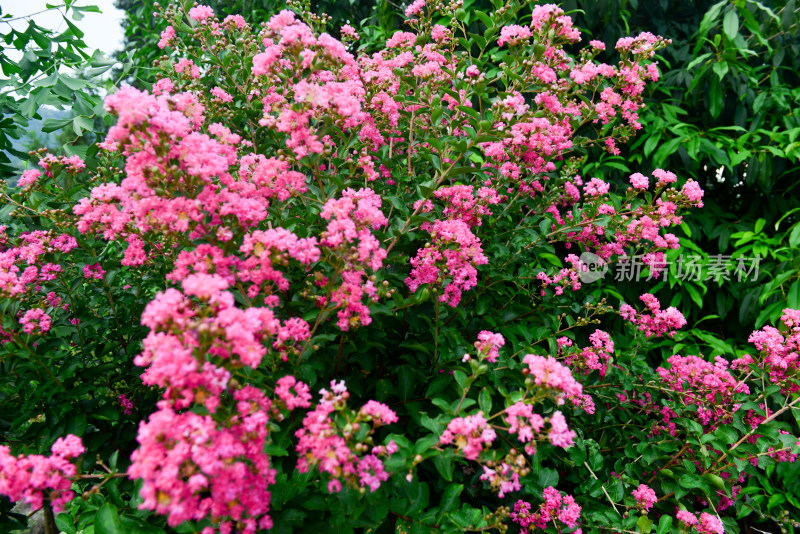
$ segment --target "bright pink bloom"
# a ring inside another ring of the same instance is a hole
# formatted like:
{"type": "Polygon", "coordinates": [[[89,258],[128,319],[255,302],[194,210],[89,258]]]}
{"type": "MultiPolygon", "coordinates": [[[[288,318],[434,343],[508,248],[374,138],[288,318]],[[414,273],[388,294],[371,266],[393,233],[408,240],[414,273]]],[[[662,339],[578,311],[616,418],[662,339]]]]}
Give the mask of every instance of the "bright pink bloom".
{"type": "Polygon", "coordinates": [[[217,87],[213,87],[210,91],[212,95],[222,101],[222,102],[229,103],[233,101],[233,97],[221,88],[217,87]]]}
{"type": "Polygon", "coordinates": [[[169,45],[171,41],[176,35],[175,29],[170,24],[165,30],[160,33],[161,40],[157,43],[158,47],[162,49],[169,45]]]}
{"type": "Polygon", "coordinates": [[[684,185],[681,191],[682,195],[688,200],[698,207],[703,207],[702,197],[704,196],[704,192],[697,182],[691,179],[689,179],[684,185]]]}
{"type": "Polygon", "coordinates": [[[697,517],[692,513],[685,510],[681,510],[676,513],[676,518],[683,523],[689,526],[696,525],[698,522],[697,517]]]}
{"type": "Polygon", "coordinates": [[[56,440],[51,449],[52,455],[48,457],[37,455],[28,455],[12,456],[8,446],[0,446],[0,493],[13,501],[27,501],[33,510],[37,510],[42,507],[45,493],[50,497],[54,511],[60,512],[66,503],[74,498],[74,493],[70,489],[72,482],[71,478],[78,474],[75,465],[69,461],[84,453],[85,449],[80,439],[72,434],[56,440]]]}
{"type": "Polygon", "coordinates": [[[545,530],[549,523],[560,522],[570,529],[576,527],[580,518],[581,508],[571,495],[562,496],[553,486],[544,489],[543,496],[544,502],[536,512],[532,513],[530,503],[520,500],[515,503],[514,510],[511,515],[512,521],[522,527],[523,531],[530,531],[536,528],[545,530]]]}
{"type": "Polygon", "coordinates": [[[640,484],[637,489],[633,490],[632,495],[636,500],[639,507],[646,512],[649,511],[658,500],[653,489],[644,484],[640,484]]]}
{"type": "Polygon", "coordinates": [[[419,14],[424,6],[425,6],[426,0],[415,0],[406,8],[405,15],[408,17],[412,17],[419,14]]]}
{"type": "Polygon", "coordinates": [[[645,190],[649,187],[649,182],[648,178],[640,173],[635,173],[630,176],[630,182],[634,189],[641,190],[645,190]]]}
{"type": "Polygon", "coordinates": [[[27,310],[20,320],[20,324],[23,325],[23,330],[26,334],[41,333],[46,333],[50,330],[51,324],[51,317],[41,309],[36,308],[36,309],[27,310]]]}
{"type": "Polygon", "coordinates": [[[197,6],[193,7],[189,10],[189,17],[199,22],[204,20],[208,18],[214,18],[214,12],[212,8],[208,6],[202,5],[197,6]]]}
{"type": "Polygon", "coordinates": [[[359,413],[362,417],[367,418],[372,421],[374,426],[394,423],[398,421],[398,418],[395,412],[388,408],[385,404],[372,400],[370,400],[362,407],[359,413]]]}
{"type": "Polygon", "coordinates": [[[652,173],[654,177],[658,178],[657,186],[660,187],[666,186],[667,184],[676,182],[677,178],[675,174],[671,172],[660,169],[655,169],[652,173]]]}
{"type": "Polygon", "coordinates": [[[501,35],[498,41],[498,46],[502,46],[507,43],[511,46],[521,44],[527,41],[532,35],[530,30],[527,26],[511,25],[502,27],[501,31],[501,35]]]}
{"type": "Polygon", "coordinates": [[[578,395],[582,394],[582,385],[574,379],[570,370],[551,356],[546,357],[528,354],[523,359],[524,363],[528,364],[530,372],[530,376],[534,379],[535,384],[554,391],[558,404],[563,404],[565,395],[578,395]]]}
{"type": "Polygon", "coordinates": [[[89,279],[102,280],[106,273],[106,272],[99,263],[96,263],[91,265],[84,265],[83,272],[84,278],[89,279]]]}
{"type": "Polygon", "coordinates": [[[475,342],[475,346],[479,353],[480,359],[484,358],[491,363],[496,363],[498,357],[500,348],[505,345],[505,340],[502,335],[487,331],[481,331],[478,335],[478,341],[475,342]]]}
{"type": "Polygon", "coordinates": [[[284,401],[288,409],[292,410],[296,408],[307,408],[311,406],[311,395],[309,391],[309,387],[304,383],[296,380],[293,376],[288,375],[278,379],[275,389],[275,393],[280,399],[284,401]]]}
{"type": "Polygon", "coordinates": [[[483,450],[484,444],[489,445],[495,440],[496,434],[493,428],[489,425],[482,412],[478,412],[477,414],[461,418],[454,418],[448,424],[447,428],[440,437],[440,443],[446,445],[454,442],[468,460],[477,460],[483,450]]]}
{"type": "Polygon", "coordinates": [[[26,189],[30,188],[40,177],[42,173],[37,169],[30,169],[23,172],[22,176],[17,180],[17,186],[26,189]]]}

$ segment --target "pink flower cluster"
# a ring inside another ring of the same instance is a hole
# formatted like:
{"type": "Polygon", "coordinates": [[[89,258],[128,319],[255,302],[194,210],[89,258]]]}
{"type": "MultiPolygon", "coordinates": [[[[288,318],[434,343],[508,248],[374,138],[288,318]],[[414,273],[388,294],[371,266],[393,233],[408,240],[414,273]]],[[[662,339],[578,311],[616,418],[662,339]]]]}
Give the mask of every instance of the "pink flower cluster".
{"type": "Polygon", "coordinates": [[[307,408],[311,406],[311,399],[312,399],[308,385],[298,381],[294,376],[288,375],[278,379],[275,389],[275,394],[286,406],[290,411],[297,408],[307,408]]]}
{"type": "MultiPolygon", "coordinates": [[[[673,233],[662,233],[663,229],[681,223],[682,217],[676,214],[679,207],[697,206],[697,193],[688,196],[683,192],[669,187],[656,201],[635,206],[629,203],[616,209],[608,194],[608,185],[594,178],[586,184],[579,175],[565,181],[559,201],[549,206],[545,211],[552,214],[555,220],[551,230],[560,234],[559,240],[564,240],[569,248],[574,242],[594,251],[601,258],[607,261],[616,256],[623,262],[630,261],[629,254],[632,249],[645,265],[649,267],[651,277],[658,277],[666,266],[664,252],[681,246],[678,239],[673,233]],[[581,198],[580,185],[583,185],[585,202],[579,216],[575,216],[572,209],[581,198]]],[[[657,168],[652,175],[658,178],[657,189],[676,181],[675,174],[657,168]]],[[[552,279],[545,274],[540,275],[547,285],[558,282],[564,286],[569,270],[563,270],[552,279]]],[[[637,190],[646,188],[650,179],[636,172],[631,178],[637,190]]],[[[574,264],[579,259],[571,254],[566,259],[574,264]]]]}
{"type": "MultiPolygon", "coordinates": [[[[664,386],[680,394],[680,405],[696,405],[699,419],[702,424],[715,426],[729,419],[733,411],[739,408],[732,402],[736,393],[749,393],[749,387],[743,382],[737,381],[728,370],[728,362],[720,356],[715,357],[715,363],[712,364],[696,356],[683,356],[675,355],[666,360],[672,365],[670,369],[659,367],[657,372],[664,386]]],[[[665,424],[672,416],[665,414],[665,424]]]]}
{"type": "Polygon", "coordinates": [[[657,298],[650,294],[643,294],[640,298],[648,308],[639,314],[631,305],[623,304],[620,308],[620,315],[627,320],[638,327],[639,330],[644,332],[647,337],[655,336],[660,337],[664,335],[673,336],[675,331],[685,325],[686,321],[682,313],[674,307],[670,307],[665,310],[661,310],[660,303],[657,298]]]}
{"type": "Polygon", "coordinates": [[[566,355],[565,362],[574,369],[584,369],[587,374],[592,370],[598,370],[601,378],[606,375],[609,361],[614,352],[614,343],[609,334],[598,329],[588,337],[592,346],[570,351],[568,347],[572,347],[573,343],[569,338],[562,337],[557,340],[559,351],[566,355]]]}
{"type": "Polygon", "coordinates": [[[303,474],[313,467],[328,475],[328,491],[334,493],[341,490],[343,480],[354,487],[367,488],[374,492],[389,478],[378,456],[390,455],[398,450],[393,441],[386,445],[372,449],[355,438],[363,424],[370,424],[368,435],[379,426],[393,423],[398,421],[396,414],[385,405],[376,401],[368,401],[357,414],[347,410],[346,405],[349,394],[343,382],[331,381],[330,391],[324,389],[320,391],[322,398],[313,410],[309,411],[303,420],[302,427],[296,431],[298,460],[297,469],[303,474]],[[340,428],[338,422],[342,415],[346,416],[347,424],[340,428]]]}
{"type": "Polygon", "coordinates": [[[60,512],[66,503],[74,498],[74,492],[70,490],[73,480],[77,472],[75,465],[70,461],[84,453],[85,449],[79,437],[70,434],[57,440],[51,448],[52,455],[48,457],[37,455],[25,455],[15,456],[10,453],[9,447],[0,444],[0,494],[7,496],[13,501],[23,500],[29,503],[34,511],[41,508],[46,493],[55,512],[60,512]]]}
{"type": "Polygon", "coordinates": [[[22,176],[17,180],[17,186],[25,189],[29,189],[32,185],[36,183],[41,176],[41,172],[37,169],[30,169],[23,172],[22,176]]]}
{"type": "Polygon", "coordinates": [[[83,274],[86,279],[102,280],[106,273],[106,272],[99,263],[96,263],[91,265],[85,265],[83,269],[83,274]]]}
{"type": "Polygon", "coordinates": [[[555,285],[554,290],[555,295],[562,295],[565,288],[570,288],[574,291],[578,290],[582,287],[581,280],[581,273],[588,272],[588,267],[581,261],[579,257],[573,254],[570,254],[564,259],[572,265],[567,268],[562,268],[552,276],[548,276],[545,271],[541,271],[535,276],[541,283],[543,288],[541,292],[544,297],[545,293],[545,289],[551,285],[555,285]]]}
{"type": "Polygon", "coordinates": [[[78,156],[57,156],[48,153],[42,156],[38,162],[39,166],[43,168],[47,176],[52,177],[62,170],[70,174],[77,174],[83,171],[86,167],[85,162],[78,156]]]}
{"type": "Polygon", "coordinates": [[[503,498],[507,493],[521,490],[521,486],[519,478],[519,469],[515,469],[515,467],[506,462],[502,462],[495,470],[486,465],[482,465],[483,473],[480,477],[480,480],[488,482],[492,488],[497,490],[499,498],[503,498]]]}
{"type": "Polygon", "coordinates": [[[786,336],[782,335],[778,329],[768,325],[750,335],[749,340],[761,352],[761,356],[756,363],[748,354],[735,362],[732,366],[746,368],[748,363],[754,363],[769,374],[769,378],[772,383],[781,385],[790,391],[797,391],[798,386],[789,380],[797,377],[800,370],[800,325],[800,310],[785,308],[781,320],[786,330],[786,336]]]}
{"type": "Polygon", "coordinates": [[[429,284],[444,288],[439,300],[455,307],[460,303],[462,292],[472,289],[477,283],[477,271],[476,266],[488,263],[488,259],[483,253],[481,242],[471,231],[468,224],[459,219],[456,220],[436,220],[429,230],[432,240],[431,246],[419,249],[415,257],[411,259],[412,270],[410,276],[405,279],[406,284],[413,293],[420,285],[429,284]]]}
{"type": "Polygon", "coordinates": [[[160,39],[158,43],[157,42],[158,47],[162,49],[168,46],[172,40],[176,37],[176,33],[174,27],[169,24],[166,29],[160,33],[160,39]]]}
{"type": "Polygon", "coordinates": [[[474,344],[479,354],[479,359],[481,360],[485,359],[491,363],[496,363],[499,353],[499,349],[506,344],[504,337],[500,334],[487,331],[481,331],[478,335],[478,339],[474,344]]]}
{"type": "Polygon", "coordinates": [[[125,415],[129,415],[133,412],[134,406],[133,402],[124,394],[120,394],[118,397],[118,401],[119,405],[123,408],[123,412],[125,415]]]}
{"type": "Polygon", "coordinates": [[[704,196],[704,192],[697,182],[691,179],[684,184],[684,185],[681,191],[682,195],[690,202],[694,203],[695,206],[699,207],[703,207],[702,197],[704,196]]]}
{"type": "Polygon", "coordinates": [[[483,472],[480,477],[480,480],[487,482],[492,490],[497,492],[499,498],[503,498],[507,493],[521,490],[520,477],[528,475],[530,471],[527,461],[522,454],[513,449],[499,462],[490,459],[482,466],[483,472]]]}
{"type": "MultiPolygon", "coordinates": [[[[568,528],[577,528],[580,517],[581,507],[571,495],[562,496],[560,492],[550,485],[543,492],[544,502],[536,512],[531,512],[531,504],[519,499],[514,506],[514,510],[511,514],[512,521],[520,526],[526,532],[537,528],[543,530],[547,528],[548,523],[558,521],[568,528]]],[[[582,530],[578,527],[572,534],[582,534],[582,530]]]]}
{"type": "Polygon", "coordinates": [[[529,28],[517,25],[510,25],[502,27],[500,37],[497,42],[498,46],[502,46],[506,44],[513,46],[523,44],[530,38],[532,34],[529,28]]]}
{"type": "Polygon", "coordinates": [[[406,8],[405,13],[406,17],[412,17],[419,14],[425,6],[427,0],[415,0],[406,8]]]}
{"type": "Polygon", "coordinates": [[[220,275],[191,274],[183,282],[185,295],[173,288],[160,293],[146,307],[142,316],[142,324],[150,328],[152,332],[144,339],[144,351],[134,359],[134,364],[147,368],[141,377],[145,383],[166,388],[163,397],[166,402],[178,409],[187,407],[194,402],[205,405],[213,414],[220,401],[219,396],[227,386],[231,374],[225,367],[246,365],[255,369],[268,353],[262,342],[270,338],[274,339],[272,346],[280,353],[295,344],[305,340],[309,336],[308,324],[299,319],[289,319],[282,324],[268,308],[253,307],[242,310],[235,307],[233,294],[225,290],[228,284],[220,275]],[[198,297],[202,303],[196,304],[190,299],[190,295],[198,297]],[[184,332],[194,332],[188,337],[184,332]]]}
{"type": "Polygon", "coordinates": [[[698,517],[694,514],[685,510],[681,510],[676,513],[676,518],[685,525],[693,528],[698,534],[724,534],[724,527],[720,519],[716,516],[707,513],[703,513],[698,517]]]}
{"type": "Polygon", "coordinates": [[[569,368],[563,365],[551,356],[544,357],[538,355],[528,354],[523,357],[523,363],[528,365],[527,373],[533,380],[536,386],[544,388],[554,395],[559,405],[563,404],[566,396],[582,394],[583,388],[581,384],[575,380],[569,368]]]}
{"type": "Polygon", "coordinates": [[[555,446],[567,448],[573,445],[576,434],[568,428],[566,420],[560,411],[555,411],[547,420],[538,414],[533,412],[533,406],[520,401],[505,409],[505,419],[509,426],[508,433],[516,434],[521,443],[525,443],[524,449],[530,456],[536,453],[536,441],[548,440],[555,446]],[[545,436],[543,432],[546,422],[550,423],[551,428],[545,436]]]}
{"type": "Polygon", "coordinates": [[[371,321],[369,309],[363,302],[364,298],[373,301],[377,301],[377,290],[373,281],[367,277],[366,270],[376,271],[380,269],[387,254],[371,231],[386,225],[388,221],[381,211],[381,198],[370,189],[364,188],[359,190],[345,189],[340,199],[330,199],[323,207],[321,217],[330,221],[320,240],[321,245],[338,252],[347,259],[341,272],[342,284],[332,293],[330,300],[338,309],[339,327],[344,331],[359,325],[368,325],[371,321]]]}
{"type": "Polygon", "coordinates": [[[177,413],[165,405],[140,426],[137,439],[139,447],[132,455],[128,475],[132,478],[143,478],[141,507],[167,516],[168,525],[175,526],[187,520],[199,520],[209,516],[216,519],[220,533],[229,532],[233,524],[240,525],[240,532],[252,533],[273,527],[269,514],[270,494],[268,487],[275,482],[275,474],[264,451],[271,403],[259,390],[248,386],[235,392],[236,408],[222,426],[210,415],[199,415],[190,411],[177,413]]]}
{"type": "Polygon", "coordinates": [[[189,17],[199,22],[206,20],[204,19],[213,18],[215,15],[213,10],[211,7],[203,5],[197,5],[199,6],[192,7],[189,11],[189,17]]]}
{"type": "MultiPolygon", "coordinates": [[[[376,120],[367,110],[365,82],[373,77],[365,72],[370,64],[358,64],[342,43],[325,33],[316,37],[311,28],[297,20],[293,12],[285,10],[271,18],[267,25],[264,42],[265,50],[253,58],[253,75],[271,80],[288,89],[279,94],[272,88],[263,95],[264,111],[260,124],[286,136],[286,146],[290,148],[298,161],[312,153],[322,153],[332,140],[327,136],[321,139],[314,123],[324,123],[324,117],[335,118],[343,128],[359,133],[359,137],[376,148],[386,142],[376,127],[376,120]],[[313,66],[316,74],[307,78],[296,75],[313,66]]],[[[385,93],[379,90],[372,97],[380,101],[385,93]]]]}
{"type": "Polygon", "coordinates": [[[637,502],[637,506],[645,512],[649,511],[658,500],[654,490],[645,484],[640,484],[637,489],[633,490],[632,494],[637,502]]]}
{"type": "Polygon", "coordinates": [[[480,187],[473,197],[474,187],[471,185],[456,185],[439,189],[434,192],[434,196],[445,204],[443,214],[450,219],[459,219],[471,227],[480,226],[483,217],[492,213],[487,206],[500,204],[500,197],[495,190],[489,187],[480,187]]]}
{"type": "Polygon", "coordinates": [[[58,235],[45,231],[33,231],[20,234],[17,246],[9,246],[0,251],[0,296],[7,297],[20,297],[30,291],[40,292],[44,283],[55,280],[63,269],[61,264],[43,261],[46,256],[61,253],[68,253],[77,247],[77,241],[72,237],[66,234],[58,235]],[[37,266],[40,261],[42,265],[37,266]]]}
{"type": "MultiPolygon", "coordinates": [[[[321,254],[316,238],[299,238],[293,233],[283,228],[257,230],[244,235],[242,244],[239,248],[239,252],[246,256],[241,261],[235,257],[224,259],[217,265],[225,267],[227,273],[234,275],[244,282],[250,283],[247,294],[252,300],[262,292],[266,293],[265,303],[270,307],[276,307],[280,302],[274,291],[286,292],[289,288],[289,281],[283,272],[276,270],[275,266],[287,266],[292,258],[307,268],[313,263],[319,260],[321,254]]],[[[206,249],[213,254],[217,253],[215,249],[206,249]]]]}
{"type": "Polygon", "coordinates": [[[563,10],[555,4],[534,5],[532,12],[531,19],[531,27],[541,34],[544,32],[551,31],[557,35],[563,37],[569,41],[575,41],[580,40],[580,32],[572,26],[572,19],[568,16],[566,16],[563,10]]]}
{"type": "Polygon", "coordinates": [[[477,460],[484,448],[484,445],[490,445],[496,439],[496,431],[489,425],[482,412],[478,412],[477,414],[464,417],[455,418],[450,421],[446,429],[442,434],[439,441],[442,445],[454,444],[463,454],[468,460],[477,460]]]}
{"type": "Polygon", "coordinates": [[[629,178],[630,182],[634,189],[643,190],[648,189],[649,183],[649,179],[645,176],[640,173],[634,173],[629,178]]]}
{"type": "Polygon", "coordinates": [[[41,309],[36,308],[26,311],[22,318],[20,319],[20,323],[23,327],[23,331],[27,334],[40,333],[46,333],[50,330],[51,324],[51,317],[41,309]]]}
{"type": "Polygon", "coordinates": [[[530,456],[536,453],[535,443],[537,436],[543,429],[545,425],[545,421],[542,416],[533,412],[533,406],[522,402],[517,402],[505,409],[505,419],[509,426],[508,432],[511,434],[516,434],[520,442],[526,443],[525,450],[530,456]]]}

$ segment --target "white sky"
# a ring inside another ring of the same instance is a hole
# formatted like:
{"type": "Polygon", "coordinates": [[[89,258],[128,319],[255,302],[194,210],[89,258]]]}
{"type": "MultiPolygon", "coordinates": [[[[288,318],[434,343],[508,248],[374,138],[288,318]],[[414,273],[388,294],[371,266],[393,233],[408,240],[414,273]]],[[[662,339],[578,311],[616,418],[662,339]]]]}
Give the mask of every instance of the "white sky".
{"type": "MultiPolygon", "coordinates": [[[[113,0],[77,0],[72,4],[80,6],[96,5],[104,13],[81,12],[84,16],[82,20],[76,21],[70,17],[70,21],[82,30],[85,34],[83,40],[92,49],[99,49],[109,56],[115,51],[122,48],[123,34],[120,24],[125,12],[115,8],[113,0]]],[[[32,14],[47,9],[45,4],[63,4],[63,0],[0,0],[3,14],[11,14],[14,18],[32,14]]],[[[63,9],[47,11],[34,16],[33,20],[42,27],[62,32],[67,26],[62,17],[63,9]]],[[[17,30],[24,31],[28,24],[26,20],[19,20],[11,23],[17,30]]],[[[8,54],[10,59],[16,60],[12,54],[8,54]]]]}

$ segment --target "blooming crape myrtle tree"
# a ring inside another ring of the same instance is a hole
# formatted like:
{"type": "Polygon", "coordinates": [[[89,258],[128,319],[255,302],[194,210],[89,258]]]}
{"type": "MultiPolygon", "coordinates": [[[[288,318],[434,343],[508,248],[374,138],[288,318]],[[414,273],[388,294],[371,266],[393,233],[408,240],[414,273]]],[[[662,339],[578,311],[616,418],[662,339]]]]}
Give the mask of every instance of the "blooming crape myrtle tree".
{"type": "Polygon", "coordinates": [[[230,533],[277,530],[521,531],[736,532],[736,518],[754,508],[767,515],[774,509],[748,489],[748,479],[773,463],[796,459],[800,312],[786,309],[780,328],[765,327],[751,336],[755,349],[733,361],[698,353],[680,331],[686,322],[680,311],[645,293],[637,303],[609,302],[613,291],[584,284],[583,251],[615,263],[641,255],[652,278],[663,274],[665,251],[680,247],[669,228],[681,222],[680,210],[702,208],[702,189],[664,169],[627,177],[627,185],[580,175],[585,160],[635,136],[645,83],[659,79],[654,54],[669,42],[648,33],[618,41],[613,50],[594,40],[581,49],[581,34],[558,6],[497,2],[493,14],[477,14],[487,28],[482,36],[464,31],[461,5],[417,0],[406,9],[409,31],[399,31],[375,54],[356,54],[359,31],[346,25],[337,41],[308,12],[281,11],[265,22],[230,16],[220,21],[206,5],[172,5],[163,12],[161,77],[149,92],[124,87],[105,100],[117,121],[101,144],[102,165],[86,171],[81,161],[42,153],[39,168],[26,171],[5,198],[18,208],[2,234],[3,391],[18,411],[0,453],[0,494],[61,512],[54,520],[62,530],[230,533]],[[30,399],[16,389],[38,387],[30,399]]]}

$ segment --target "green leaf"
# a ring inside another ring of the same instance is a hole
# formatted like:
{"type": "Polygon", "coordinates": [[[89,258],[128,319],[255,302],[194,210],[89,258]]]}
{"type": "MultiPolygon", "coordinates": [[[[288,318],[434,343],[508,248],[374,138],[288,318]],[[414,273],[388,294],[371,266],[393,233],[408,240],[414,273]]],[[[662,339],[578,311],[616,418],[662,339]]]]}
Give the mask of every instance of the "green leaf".
{"type": "Polygon", "coordinates": [[[720,82],[718,78],[712,76],[709,86],[709,97],[708,101],[709,111],[714,119],[718,118],[721,112],[723,104],[722,93],[720,82]]]}
{"type": "Polygon", "coordinates": [[[720,490],[726,490],[725,481],[720,476],[712,473],[707,473],[702,476],[703,480],[704,479],[720,490]]]}
{"type": "Polygon", "coordinates": [[[653,162],[654,166],[663,166],[663,164],[666,160],[666,158],[673,154],[678,149],[681,144],[685,142],[686,137],[680,136],[682,137],[677,137],[660,146],[655,153],[653,157],[653,162]]]}
{"type": "Polygon", "coordinates": [[[800,222],[794,226],[789,237],[789,247],[796,248],[800,243],[800,222]]]}
{"type": "Polygon", "coordinates": [[[124,534],[118,514],[117,508],[113,505],[109,503],[105,503],[96,513],[94,521],[95,533],[98,534],[124,534]]]}
{"type": "Polygon", "coordinates": [[[456,370],[453,372],[453,376],[456,382],[462,389],[465,388],[465,385],[467,377],[466,373],[460,370],[456,370]]]}
{"type": "Polygon", "coordinates": [[[480,409],[487,415],[491,413],[492,403],[491,395],[488,389],[484,388],[480,392],[478,400],[480,409]]]}
{"type": "Polygon", "coordinates": [[[653,521],[645,515],[642,515],[637,522],[637,527],[638,525],[639,531],[643,534],[648,534],[652,528],[653,521]]]}
{"type": "Polygon", "coordinates": [[[62,15],[63,20],[65,21],[69,28],[72,34],[78,39],[82,39],[85,33],[77,27],[77,26],[64,16],[62,15]]]}
{"type": "Polygon", "coordinates": [[[86,81],[61,75],[58,79],[63,83],[70,89],[74,91],[80,90],[86,87],[90,83],[86,81]]]}
{"type": "Polygon", "coordinates": [[[558,471],[548,468],[542,468],[539,474],[538,481],[540,486],[544,487],[553,486],[557,486],[559,480],[559,476],[558,471]]]}
{"type": "Polygon", "coordinates": [[[649,156],[656,148],[661,138],[662,132],[656,132],[648,137],[643,149],[645,156],[649,156]]]}
{"type": "Polygon", "coordinates": [[[458,167],[453,169],[447,173],[447,176],[451,177],[460,175],[465,174],[474,173],[478,170],[475,167],[465,166],[463,167],[458,167]]]}
{"type": "Polygon", "coordinates": [[[437,523],[439,523],[444,514],[458,508],[460,495],[463,490],[463,484],[449,484],[445,489],[442,495],[439,508],[440,510],[437,519],[437,523]]]}
{"type": "Polygon", "coordinates": [[[720,439],[726,444],[730,445],[734,443],[738,438],[739,433],[733,426],[729,425],[722,425],[714,432],[716,436],[720,439]]]}
{"type": "Polygon", "coordinates": [[[67,417],[66,424],[66,432],[73,435],[82,436],[87,428],[86,414],[81,410],[75,410],[67,417]]]}
{"type": "Polygon", "coordinates": [[[398,500],[390,503],[390,507],[395,508],[399,508],[405,514],[412,516],[418,511],[427,507],[429,502],[430,494],[430,490],[426,482],[421,482],[415,478],[409,483],[401,483],[400,488],[405,495],[405,500],[398,500]]]}
{"type": "Polygon", "coordinates": [[[794,15],[796,8],[796,0],[789,0],[783,8],[782,12],[782,16],[781,25],[784,32],[788,32],[791,28],[793,23],[794,15]]]}
{"type": "Polygon", "coordinates": [[[706,53],[697,57],[690,62],[685,68],[687,71],[691,71],[696,66],[713,55],[710,53],[706,53]]]}
{"type": "Polygon", "coordinates": [[[485,13],[479,10],[473,10],[473,12],[484,24],[487,28],[489,28],[493,26],[492,22],[489,16],[485,13]]]}
{"type": "Polygon", "coordinates": [[[72,117],[67,119],[45,119],[42,124],[41,128],[43,132],[48,133],[59,130],[73,122],[72,117]]]}
{"type": "Polygon", "coordinates": [[[708,33],[709,29],[713,26],[720,14],[722,7],[726,5],[729,1],[723,0],[712,6],[705,14],[699,26],[698,35],[704,36],[708,33]]]}
{"type": "Polygon", "coordinates": [[[726,13],[723,20],[723,31],[728,39],[732,41],[735,39],[739,29],[739,18],[736,12],[734,6],[728,11],[726,13]]]}
{"type": "Polygon", "coordinates": [[[673,520],[672,516],[667,514],[663,514],[660,518],[656,532],[656,534],[669,534],[670,530],[673,520]]]}
{"type": "Polygon", "coordinates": [[[480,120],[480,115],[478,111],[471,107],[465,106],[457,106],[457,109],[462,112],[468,115],[477,120],[480,120]]]}
{"type": "Polygon", "coordinates": [[[94,128],[94,123],[87,117],[83,116],[79,116],[74,118],[73,123],[73,129],[77,135],[82,135],[84,131],[92,131],[94,128]]]}
{"type": "Polygon", "coordinates": [[[689,489],[700,489],[706,491],[708,488],[708,484],[700,475],[687,473],[682,476],[679,481],[679,485],[684,488],[689,489]]]}
{"type": "Polygon", "coordinates": [[[55,517],[55,523],[59,530],[68,534],[76,534],[76,529],[74,525],[74,521],[70,515],[66,513],[61,513],[55,517]]]}
{"type": "Polygon", "coordinates": [[[433,463],[437,470],[444,480],[449,482],[453,480],[453,476],[455,465],[454,459],[451,454],[443,455],[440,454],[433,457],[433,463]]]}
{"type": "Polygon", "coordinates": [[[787,296],[787,303],[790,308],[796,309],[800,308],[800,280],[796,280],[790,287],[787,296]]]}
{"type": "Polygon", "coordinates": [[[727,61],[720,61],[713,64],[712,69],[718,77],[720,81],[724,79],[729,69],[727,61]]]}
{"type": "Polygon", "coordinates": [[[697,305],[701,309],[704,303],[700,294],[693,284],[686,284],[682,286],[689,294],[692,299],[697,305]]]}

